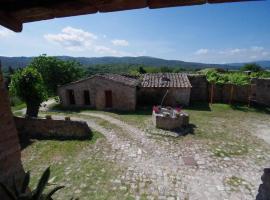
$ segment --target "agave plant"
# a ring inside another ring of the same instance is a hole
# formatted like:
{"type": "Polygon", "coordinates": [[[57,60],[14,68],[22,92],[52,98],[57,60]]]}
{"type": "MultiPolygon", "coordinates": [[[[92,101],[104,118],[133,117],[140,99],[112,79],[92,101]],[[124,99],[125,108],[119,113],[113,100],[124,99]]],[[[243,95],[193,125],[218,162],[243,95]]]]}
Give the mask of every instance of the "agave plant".
{"type": "Polygon", "coordinates": [[[11,200],[53,200],[52,197],[57,191],[65,187],[63,186],[58,186],[54,188],[47,193],[45,195],[44,191],[47,185],[48,185],[48,181],[50,176],[50,168],[48,167],[44,172],[41,177],[36,188],[32,192],[29,188],[30,176],[30,172],[28,171],[25,176],[22,184],[20,188],[19,189],[15,181],[15,177],[13,180],[13,185],[14,186],[10,187],[7,186],[0,182],[0,186],[9,198],[11,200]]]}

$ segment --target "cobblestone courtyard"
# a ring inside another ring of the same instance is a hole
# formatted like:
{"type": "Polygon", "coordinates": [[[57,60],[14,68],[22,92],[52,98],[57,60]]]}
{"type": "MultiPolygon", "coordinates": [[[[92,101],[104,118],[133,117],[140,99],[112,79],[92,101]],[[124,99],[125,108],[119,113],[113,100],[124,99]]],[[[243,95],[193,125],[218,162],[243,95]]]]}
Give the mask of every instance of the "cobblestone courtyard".
{"type": "MultiPolygon", "coordinates": [[[[52,152],[54,147],[50,147],[49,155],[44,158],[42,156],[50,145],[50,141],[37,141],[23,150],[23,161],[26,168],[33,170],[34,176],[40,173],[49,163],[54,170],[55,183],[67,185],[66,192],[59,193],[59,197],[77,196],[81,199],[188,199],[192,200],[199,199],[254,199],[256,195],[263,169],[270,164],[269,144],[258,135],[260,131],[257,126],[264,127],[264,135],[270,134],[265,132],[269,129],[270,120],[269,114],[253,112],[247,113],[230,109],[224,113],[222,106],[217,106],[214,111],[188,111],[191,115],[198,114],[195,118],[191,116],[191,121],[194,125],[195,133],[177,138],[168,136],[162,136],[162,133],[151,126],[150,116],[143,116],[129,117],[101,112],[83,112],[70,114],[73,120],[85,120],[91,128],[103,134],[105,138],[98,139],[96,143],[90,145],[86,142],[78,143],[79,147],[72,153],[58,151],[52,152]],[[234,112],[235,116],[227,117],[234,112]],[[95,166],[94,170],[89,166],[95,166]]],[[[64,118],[63,113],[54,113],[54,118],[64,118]]],[[[66,142],[57,142],[64,146],[66,142]]],[[[59,145],[55,141],[53,145],[59,145]]],[[[69,151],[69,145],[66,150],[69,151]]]]}

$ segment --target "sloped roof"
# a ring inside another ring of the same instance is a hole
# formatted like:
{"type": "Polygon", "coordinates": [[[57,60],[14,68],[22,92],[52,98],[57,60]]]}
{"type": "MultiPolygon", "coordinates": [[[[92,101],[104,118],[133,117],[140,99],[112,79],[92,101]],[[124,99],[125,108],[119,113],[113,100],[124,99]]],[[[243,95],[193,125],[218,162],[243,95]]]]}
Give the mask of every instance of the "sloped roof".
{"type": "Polygon", "coordinates": [[[81,83],[94,78],[99,78],[109,80],[123,84],[128,86],[135,87],[139,85],[140,83],[141,82],[137,79],[121,75],[115,74],[96,74],[98,75],[94,75],[87,78],[72,82],[68,83],[64,85],[59,86],[59,88],[65,87],[68,86],[75,84],[81,83]]]}
{"type": "Polygon", "coordinates": [[[179,6],[196,5],[208,3],[219,3],[232,2],[249,1],[253,0],[0,0],[0,24],[12,30],[17,32],[21,32],[23,23],[44,20],[62,17],[81,15],[86,14],[90,14],[100,12],[108,12],[124,10],[143,8],[148,7],[152,9],[157,8],[179,6]]]}
{"type": "Polygon", "coordinates": [[[192,87],[186,74],[180,73],[156,73],[154,74],[145,74],[143,75],[143,79],[141,85],[142,87],[149,88],[190,88],[192,87]]]}
{"type": "Polygon", "coordinates": [[[97,76],[110,80],[124,84],[130,86],[135,86],[139,85],[140,81],[138,79],[125,76],[116,74],[106,74],[102,75],[97,75],[97,76]]]}

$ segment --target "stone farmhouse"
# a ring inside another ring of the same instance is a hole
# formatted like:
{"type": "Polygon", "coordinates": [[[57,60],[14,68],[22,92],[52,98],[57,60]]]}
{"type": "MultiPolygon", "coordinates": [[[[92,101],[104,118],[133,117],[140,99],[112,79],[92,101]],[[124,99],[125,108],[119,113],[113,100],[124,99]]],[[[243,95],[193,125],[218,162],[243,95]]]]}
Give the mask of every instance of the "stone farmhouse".
{"type": "Polygon", "coordinates": [[[163,105],[168,105],[172,106],[181,105],[188,105],[190,99],[191,85],[186,74],[176,73],[158,73],[156,74],[144,74],[141,78],[137,78],[121,75],[113,74],[95,75],[88,78],[70,83],[59,87],[58,89],[58,93],[62,105],[66,107],[70,106],[91,107],[98,109],[130,110],[135,110],[137,105],[147,105],[160,104],[165,94],[166,94],[163,105]]]}

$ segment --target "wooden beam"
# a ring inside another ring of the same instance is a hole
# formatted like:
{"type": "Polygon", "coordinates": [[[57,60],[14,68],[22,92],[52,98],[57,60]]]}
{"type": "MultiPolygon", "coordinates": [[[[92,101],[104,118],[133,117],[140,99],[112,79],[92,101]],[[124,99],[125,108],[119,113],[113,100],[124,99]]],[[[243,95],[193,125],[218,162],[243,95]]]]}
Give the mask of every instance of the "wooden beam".
{"type": "Polygon", "coordinates": [[[135,9],[144,8],[148,6],[146,0],[112,0],[112,1],[101,4],[96,4],[97,9],[98,7],[99,12],[109,12],[125,10],[135,9]]]}
{"type": "Polygon", "coordinates": [[[237,2],[241,2],[254,1],[252,2],[259,1],[265,1],[263,0],[208,0],[208,3],[230,3],[237,2]]]}
{"type": "Polygon", "coordinates": [[[206,2],[206,0],[165,0],[148,0],[149,9],[150,8],[152,9],[157,8],[172,7],[183,6],[196,5],[205,4],[206,2]]]}
{"type": "Polygon", "coordinates": [[[0,12],[0,25],[1,25],[5,27],[14,31],[15,32],[20,32],[22,31],[23,23],[12,16],[6,13],[2,12],[0,12]]]}

